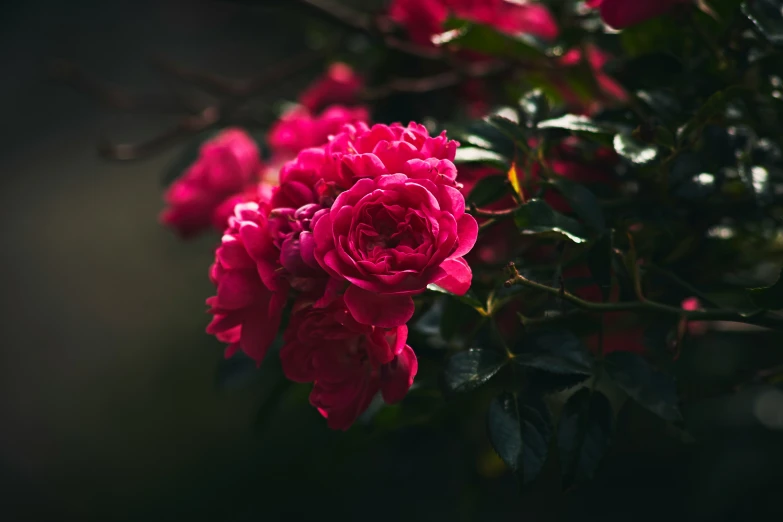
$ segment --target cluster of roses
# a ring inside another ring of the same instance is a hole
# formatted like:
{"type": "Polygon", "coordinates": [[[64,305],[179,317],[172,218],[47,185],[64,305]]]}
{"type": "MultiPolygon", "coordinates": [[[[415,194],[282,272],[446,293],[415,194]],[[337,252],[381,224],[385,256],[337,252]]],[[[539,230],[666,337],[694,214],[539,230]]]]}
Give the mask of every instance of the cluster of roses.
{"type": "MultiPolygon", "coordinates": [[[[226,130],[203,145],[198,159],[166,193],[167,208],[160,219],[186,237],[212,226],[224,234],[209,274],[218,291],[207,301],[213,318],[206,330],[228,345],[227,358],[240,350],[260,363],[279,331],[285,309],[293,301],[280,355],[285,375],[293,381],[314,383],[310,399],[333,428],[346,430],[379,392],[388,404],[404,398],[417,371],[417,358],[407,342],[407,324],[414,312],[413,298],[433,283],[453,293],[464,294],[471,285],[472,271],[464,258],[477,242],[478,225],[465,211],[464,194],[476,180],[493,171],[463,171],[460,184],[453,161],[458,144],[442,135],[432,137],[421,124],[367,125],[368,110],[354,105],[363,86],[361,79],[345,64],[334,64],[270,130],[266,138],[271,158],[264,162],[253,139],[238,128],[226,130]]],[[[509,34],[527,33],[551,41],[559,31],[549,11],[541,4],[486,0],[393,0],[388,15],[406,28],[415,42],[428,45],[451,15],[494,26],[509,34]]],[[[606,22],[618,28],[660,14],[681,0],[652,2],[591,1],[587,5],[600,8],[606,22]]],[[[620,87],[600,71],[608,56],[588,45],[586,56],[605,95],[616,100],[626,96],[620,87]]],[[[574,164],[552,157],[553,171],[574,179],[606,172],[601,166],[574,164]]],[[[496,261],[506,242],[504,237],[486,237],[472,257],[477,262],[496,261]]],[[[562,56],[564,68],[583,60],[580,49],[562,56]]],[[[573,106],[580,104],[563,90],[564,100],[573,106]]],[[[555,208],[568,205],[553,199],[555,208]]]]}
{"type": "MultiPolygon", "coordinates": [[[[507,34],[527,34],[546,40],[551,40],[557,37],[559,31],[553,16],[544,4],[526,0],[392,0],[389,12],[390,17],[407,29],[412,40],[420,44],[427,45],[431,44],[432,36],[441,32],[447,19],[451,16],[491,26],[507,34]]],[[[590,8],[598,9],[601,17],[606,24],[616,29],[622,29],[666,13],[679,4],[690,2],[693,0],[586,0],[585,5],[590,8]]]]}
{"type": "Polygon", "coordinates": [[[224,131],[201,147],[198,160],[169,188],[164,197],[167,207],[161,215],[161,222],[175,229],[182,237],[190,237],[212,226],[217,232],[222,232],[237,203],[269,198],[272,186],[276,185],[280,166],[294,157],[300,150],[324,144],[330,136],[339,131],[344,124],[369,119],[366,107],[351,107],[363,86],[361,78],[347,65],[335,62],[325,74],[301,94],[298,104],[291,107],[270,129],[266,140],[271,150],[271,159],[262,163],[258,148],[253,139],[242,130],[232,129],[224,131]]]}
{"type": "Polygon", "coordinates": [[[260,362],[277,334],[289,293],[296,296],[280,355],[285,375],[297,382],[314,382],[311,401],[335,428],[348,428],[380,390],[386,403],[398,401],[407,393],[417,369],[416,356],[407,344],[407,322],[415,312],[412,296],[424,292],[431,282],[461,295],[471,286],[471,271],[463,257],[477,241],[478,223],[465,212],[465,202],[456,182],[457,170],[452,162],[458,144],[442,134],[432,138],[421,124],[369,126],[362,122],[346,126],[323,146],[303,150],[281,169],[279,186],[274,187],[269,198],[236,204],[210,272],[218,294],[208,300],[213,319],[207,330],[228,344],[227,356],[239,349],[260,362]]]}

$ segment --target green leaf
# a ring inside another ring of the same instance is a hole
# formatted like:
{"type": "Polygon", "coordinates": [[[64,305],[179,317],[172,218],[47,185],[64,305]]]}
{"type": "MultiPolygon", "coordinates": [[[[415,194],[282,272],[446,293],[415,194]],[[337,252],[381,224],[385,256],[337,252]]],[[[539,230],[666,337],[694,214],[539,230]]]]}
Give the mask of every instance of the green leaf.
{"type": "Polygon", "coordinates": [[[604,134],[609,135],[617,132],[617,128],[608,124],[597,122],[586,116],[580,115],[568,114],[557,118],[545,120],[539,123],[538,127],[541,129],[557,129],[590,134],[604,134]]]}
{"type": "Polygon", "coordinates": [[[524,235],[551,234],[565,237],[575,243],[582,243],[586,241],[585,231],[579,222],[555,211],[544,201],[537,199],[532,199],[520,207],[514,212],[514,221],[519,231],[524,235]]]}
{"type": "Polygon", "coordinates": [[[529,92],[522,97],[519,102],[519,107],[524,117],[524,124],[529,128],[536,128],[538,124],[548,115],[550,109],[548,99],[541,89],[536,89],[529,92]]]}
{"type": "Polygon", "coordinates": [[[609,374],[620,387],[635,401],[650,411],[669,421],[681,421],[682,417],[678,405],[679,401],[677,393],[676,383],[673,377],[654,368],[643,358],[638,354],[627,352],[613,352],[606,357],[606,368],[609,374]]]}
{"type": "Polygon", "coordinates": [[[642,166],[652,163],[658,156],[658,147],[653,144],[645,144],[640,142],[629,135],[621,134],[616,134],[613,140],[613,145],[616,152],[622,157],[631,163],[636,166],[642,166]]]}
{"type": "Polygon", "coordinates": [[[479,207],[482,207],[495,202],[510,193],[509,186],[506,176],[502,175],[492,175],[480,179],[471,191],[467,199],[468,203],[473,203],[479,207]]]}
{"type": "Polygon", "coordinates": [[[588,375],[578,374],[557,374],[541,370],[533,369],[529,368],[526,373],[526,378],[528,386],[527,390],[543,395],[547,395],[561,392],[575,387],[586,381],[589,377],[588,375]]]}
{"type": "Polygon", "coordinates": [[[488,429],[490,441],[498,455],[520,478],[523,484],[531,482],[540,472],[546,460],[552,433],[550,413],[546,405],[538,398],[530,398],[522,404],[516,395],[506,392],[492,400],[488,412],[488,429]]]}
{"type": "Polygon", "coordinates": [[[778,279],[773,285],[768,287],[752,288],[748,290],[752,300],[755,304],[761,308],[768,310],[776,310],[783,309],[783,269],[778,279]]]}
{"type": "Polygon", "coordinates": [[[447,295],[460,302],[478,310],[483,310],[483,303],[476,297],[474,293],[470,290],[465,294],[461,296],[448,291],[433,283],[427,286],[428,290],[440,293],[447,295]]]}
{"type": "Polygon", "coordinates": [[[451,392],[464,392],[472,390],[489,381],[509,360],[503,357],[496,351],[480,349],[470,349],[453,355],[447,362],[443,375],[443,381],[447,390],[451,392]]]}
{"type": "Polygon", "coordinates": [[[583,388],[572,395],[565,404],[560,417],[557,437],[561,466],[565,485],[569,485],[586,481],[592,479],[610,444],[614,428],[614,414],[609,400],[603,393],[583,388]]]}
{"type": "Polygon", "coordinates": [[[611,290],[612,264],[612,236],[611,231],[607,231],[593,245],[587,255],[587,264],[593,278],[600,288],[602,293],[602,300],[606,301],[611,290]]]}
{"type": "Polygon", "coordinates": [[[600,233],[604,230],[606,225],[604,216],[599,202],[595,195],[587,188],[583,185],[563,176],[554,176],[548,182],[559,191],[569,203],[574,213],[578,215],[585,223],[589,227],[595,231],[600,233]]]}
{"type": "Polygon", "coordinates": [[[753,99],[754,91],[746,87],[739,85],[735,85],[718,92],[709,97],[705,103],[697,110],[695,115],[678,131],[678,140],[682,143],[688,140],[697,138],[704,126],[708,124],[712,119],[724,112],[728,103],[738,98],[749,99],[753,99]]]}
{"type": "Polygon", "coordinates": [[[432,39],[436,45],[447,45],[478,52],[482,54],[519,59],[538,59],[545,60],[546,56],[541,45],[532,38],[525,35],[516,36],[502,33],[490,25],[479,24],[459,19],[446,20],[444,28],[448,30],[432,39]]]}
{"type": "Polygon", "coordinates": [[[783,45],[783,7],[780,0],[751,0],[743,3],[741,9],[743,13],[769,42],[777,46],[783,45]]]}
{"type": "Polygon", "coordinates": [[[537,369],[556,374],[585,375],[591,375],[594,362],[586,347],[576,335],[566,330],[560,331],[547,331],[531,334],[526,337],[524,351],[514,356],[514,362],[525,367],[537,369]]]}
{"type": "Polygon", "coordinates": [[[495,152],[475,147],[459,147],[456,152],[455,163],[482,164],[495,167],[504,171],[509,168],[509,162],[505,157],[495,152]]]}
{"type": "Polygon", "coordinates": [[[527,137],[523,128],[516,122],[502,115],[491,115],[486,118],[487,122],[492,125],[514,142],[514,143],[519,149],[526,150],[528,149],[527,137]]]}

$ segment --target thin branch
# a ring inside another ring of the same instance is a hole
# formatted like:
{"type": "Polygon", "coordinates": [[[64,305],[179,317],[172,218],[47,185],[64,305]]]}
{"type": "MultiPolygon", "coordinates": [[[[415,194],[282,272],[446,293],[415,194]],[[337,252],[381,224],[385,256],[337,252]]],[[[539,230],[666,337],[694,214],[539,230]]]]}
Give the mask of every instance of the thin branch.
{"type": "Polygon", "coordinates": [[[215,125],[221,118],[217,107],[212,106],[206,108],[198,115],[184,118],[175,126],[146,141],[133,144],[113,144],[108,141],[101,142],[98,147],[99,153],[109,159],[125,161],[147,157],[178,141],[186,136],[199,133],[215,125]]]}
{"type": "Polygon", "coordinates": [[[504,217],[508,217],[514,214],[518,209],[517,207],[509,209],[499,210],[478,209],[475,203],[471,203],[467,209],[466,207],[466,212],[468,212],[475,217],[497,218],[504,217]]]}
{"type": "Polygon", "coordinates": [[[110,159],[126,161],[147,157],[171,145],[188,136],[199,133],[243,115],[242,108],[246,101],[260,91],[313,64],[327,53],[327,49],[308,52],[288,60],[284,63],[271,67],[258,77],[244,81],[230,80],[204,72],[177,65],[170,61],[159,59],[156,63],[178,78],[199,85],[204,89],[224,96],[223,100],[200,110],[197,114],[187,114],[174,126],[143,142],[116,144],[106,141],[100,143],[98,149],[100,154],[110,159]]]}
{"type": "Polygon", "coordinates": [[[149,111],[157,113],[181,113],[183,109],[182,103],[170,98],[130,93],[120,87],[106,83],[91,75],[75,64],[67,61],[59,61],[52,65],[51,71],[53,77],[96,99],[105,106],[125,111],[149,111]]]}
{"type": "Polygon", "coordinates": [[[395,93],[422,93],[435,91],[458,85],[468,78],[481,78],[500,73],[508,69],[508,64],[500,62],[492,62],[461,71],[453,70],[421,78],[396,78],[386,84],[373,88],[368,89],[360,96],[366,101],[371,101],[387,97],[395,93]]]}
{"type": "Polygon", "coordinates": [[[253,78],[241,80],[228,78],[209,72],[181,65],[163,57],[157,57],[153,59],[153,63],[162,70],[182,80],[195,85],[212,94],[240,98],[246,98],[254,95],[261,91],[318,62],[328,55],[334,50],[329,46],[322,49],[308,51],[267,68],[259,75],[253,78]]]}
{"type": "Polygon", "coordinates": [[[751,314],[744,314],[736,311],[716,310],[696,310],[690,311],[649,300],[641,301],[607,303],[586,301],[562,289],[552,287],[527,279],[519,273],[512,262],[507,268],[513,277],[505,282],[508,287],[516,284],[539,290],[559,298],[585,310],[601,313],[644,310],[677,315],[687,319],[699,321],[720,320],[751,324],[779,330],[783,329],[783,318],[761,311],[751,314]]]}
{"type": "Polygon", "coordinates": [[[336,21],[349,28],[366,32],[372,31],[374,27],[372,17],[354,10],[335,0],[297,0],[301,3],[336,21]]]}

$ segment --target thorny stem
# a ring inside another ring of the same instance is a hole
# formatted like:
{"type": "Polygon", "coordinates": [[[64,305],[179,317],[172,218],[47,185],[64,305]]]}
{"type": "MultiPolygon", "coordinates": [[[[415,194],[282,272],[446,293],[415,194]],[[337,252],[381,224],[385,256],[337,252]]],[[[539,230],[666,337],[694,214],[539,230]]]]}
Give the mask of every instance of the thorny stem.
{"type": "Polygon", "coordinates": [[[736,322],[755,325],[783,331],[783,318],[762,310],[749,314],[726,310],[695,310],[691,311],[650,300],[625,302],[593,302],[584,300],[562,289],[552,287],[527,279],[519,273],[512,262],[507,268],[513,277],[506,281],[506,286],[521,285],[541,291],[560,298],[582,309],[594,312],[603,313],[629,311],[641,311],[645,310],[681,316],[689,320],[702,321],[712,320],[736,322]]]}

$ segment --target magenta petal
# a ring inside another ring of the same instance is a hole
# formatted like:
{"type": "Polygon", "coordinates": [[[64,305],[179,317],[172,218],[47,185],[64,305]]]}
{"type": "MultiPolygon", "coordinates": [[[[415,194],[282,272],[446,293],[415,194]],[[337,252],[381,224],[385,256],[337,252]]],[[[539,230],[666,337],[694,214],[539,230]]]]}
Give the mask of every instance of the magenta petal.
{"type": "Polygon", "coordinates": [[[385,166],[377,156],[368,153],[368,154],[345,155],[342,159],[344,167],[351,173],[350,177],[361,178],[373,178],[388,173],[385,166]]]}
{"type": "Polygon", "coordinates": [[[395,359],[381,367],[381,390],[383,398],[386,403],[391,404],[401,401],[405,397],[413,382],[418,369],[418,364],[416,356],[410,346],[405,345],[401,353],[395,359]]]}
{"type": "Polygon", "coordinates": [[[470,268],[464,258],[452,258],[444,261],[440,266],[446,271],[446,275],[435,283],[446,290],[458,295],[463,295],[469,290],[472,279],[472,273],[470,268]]]}
{"type": "Polygon", "coordinates": [[[356,321],[362,324],[371,325],[386,328],[393,328],[405,324],[413,315],[415,307],[411,296],[389,295],[382,295],[364,290],[354,285],[350,285],[344,296],[347,308],[356,321]]]}
{"type": "Polygon", "coordinates": [[[464,213],[457,223],[458,247],[452,255],[452,257],[461,257],[468,253],[474,246],[476,242],[478,234],[478,225],[474,217],[464,213]]]}

